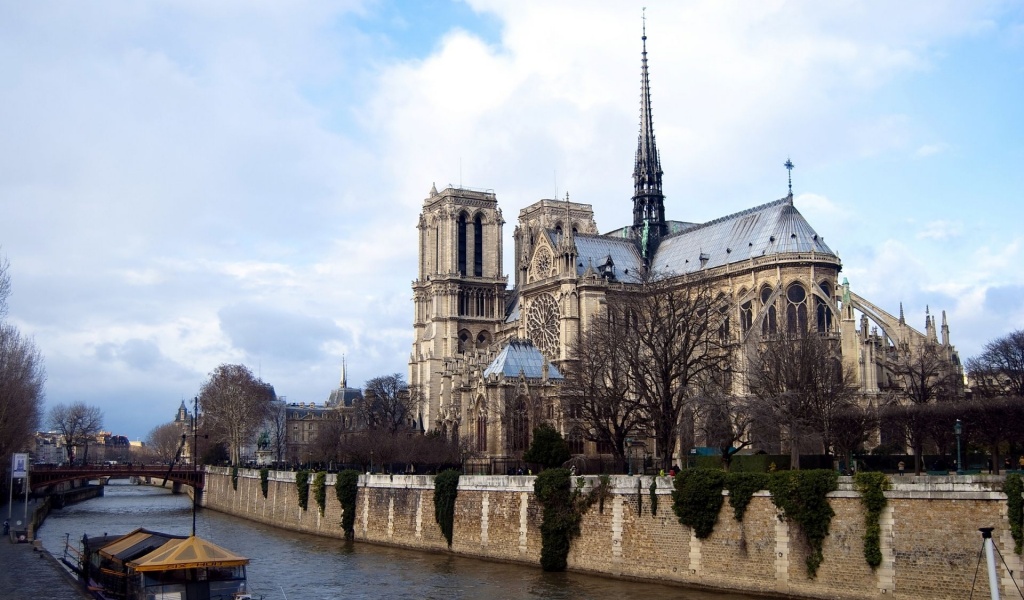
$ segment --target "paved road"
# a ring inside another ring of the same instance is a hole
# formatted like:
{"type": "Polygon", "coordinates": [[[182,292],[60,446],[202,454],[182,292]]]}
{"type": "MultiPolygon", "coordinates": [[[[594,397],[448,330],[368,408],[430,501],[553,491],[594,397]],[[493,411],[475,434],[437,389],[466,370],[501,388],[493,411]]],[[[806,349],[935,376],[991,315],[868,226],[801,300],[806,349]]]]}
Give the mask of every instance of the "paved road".
{"type": "MultiPolygon", "coordinates": [[[[90,598],[77,584],[71,576],[48,552],[37,549],[30,543],[12,543],[13,536],[0,537],[0,598],[7,600],[81,600],[90,598]]],[[[13,507],[12,528],[14,530],[14,522],[22,518],[23,504],[16,502],[13,507]]],[[[7,506],[3,510],[3,518],[7,519],[7,506]]]]}

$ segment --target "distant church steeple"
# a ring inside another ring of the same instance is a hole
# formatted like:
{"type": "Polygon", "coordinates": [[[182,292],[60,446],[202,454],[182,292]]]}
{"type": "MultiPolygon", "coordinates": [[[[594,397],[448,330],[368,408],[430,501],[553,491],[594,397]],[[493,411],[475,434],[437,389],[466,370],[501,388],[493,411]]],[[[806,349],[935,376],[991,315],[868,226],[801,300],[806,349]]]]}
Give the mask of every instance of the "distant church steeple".
{"type": "Polygon", "coordinates": [[[650,259],[659,238],[667,233],[662,186],[662,178],[663,172],[660,165],[660,157],[656,147],[653,125],[646,47],[646,20],[644,15],[642,42],[643,40],[641,90],[640,125],[633,178],[635,187],[633,199],[634,234],[640,236],[641,252],[645,259],[650,259]]]}

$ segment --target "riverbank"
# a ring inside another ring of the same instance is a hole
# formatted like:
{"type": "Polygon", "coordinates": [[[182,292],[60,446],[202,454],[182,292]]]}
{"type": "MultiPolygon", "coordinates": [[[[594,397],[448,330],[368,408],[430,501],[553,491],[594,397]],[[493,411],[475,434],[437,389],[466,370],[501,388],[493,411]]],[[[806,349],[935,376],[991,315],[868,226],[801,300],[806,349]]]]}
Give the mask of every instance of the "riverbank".
{"type": "MultiPolygon", "coordinates": [[[[40,543],[16,543],[13,526],[11,534],[0,541],[0,597],[13,600],[36,600],[43,598],[50,600],[81,600],[90,598],[73,577],[50,553],[45,551],[40,543]]],[[[36,506],[29,505],[33,531],[41,524],[46,515],[42,510],[44,502],[36,501],[36,506]]],[[[16,502],[11,508],[12,520],[25,513],[25,504],[16,502]]]]}
{"type": "MultiPolygon", "coordinates": [[[[571,571],[709,589],[802,598],[948,600],[988,594],[987,580],[975,581],[981,539],[977,528],[994,525],[996,547],[1008,565],[999,578],[1003,594],[1010,595],[1023,583],[1021,557],[1013,552],[1001,476],[902,477],[885,494],[888,502],[879,519],[881,566],[872,569],[864,555],[865,510],[850,478],[841,478],[840,489],[827,495],[834,515],[822,549],[824,558],[814,578],[807,573],[808,546],[798,527],[781,516],[767,491],[756,492],[740,522],[725,502],[712,534],[704,540],[679,523],[672,511],[671,479],[613,475],[604,508],[592,507],[582,518],[579,536],[573,540],[567,563],[571,571]]],[[[539,570],[541,509],[533,496],[533,476],[463,476],[459,481],[451,548],[434,520],[432,476],[362,475],[359,481],[355,519],[355,537],[357,541],[529,565],[539,570]]],[[[235,478],[228,468],[208,468],[202,506],[289,530],[342,539],[342,510],[333,490],[335,475],[327,475],[324,508],[321,515],[311,488],[306,511],[299,507],[294,472],[271,472],[263,492],[259,470],[239,470],[235,478]]]]}

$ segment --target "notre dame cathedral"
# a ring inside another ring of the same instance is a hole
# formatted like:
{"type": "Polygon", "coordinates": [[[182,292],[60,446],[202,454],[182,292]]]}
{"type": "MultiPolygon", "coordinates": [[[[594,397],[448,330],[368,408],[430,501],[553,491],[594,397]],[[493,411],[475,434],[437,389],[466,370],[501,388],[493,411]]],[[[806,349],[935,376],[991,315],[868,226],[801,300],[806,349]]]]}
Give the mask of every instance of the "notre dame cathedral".
{"type": "Polygon", "coordinates": [[[510,290],[502,262],[504,219],[494,192],[463,188],[431,189],[419,217],[419,272],[414,284],[414,339],[409,366],[409,383],[423,392],[423,426],[466,441],[484,458],[515,458],[528,447],[532,428],[546,421],[564,434],[574,453],[593,455],[604,451],[577,429],[559,399],[559,386],[573,340],[603,305],[610,286],[622,286],[647,268],[679,276],[702,272],[727,298],[733,345],[739,347],[753,338],[794,326],[839,336],[844,364],[854,376],[864,398],[871,402],[888,376],[885,356],[892,347],[918,348],[929,342],[959,371],[959,359],[951,342],[944,312],[940,326],[927,314],[924,333],[906,324],[901,306],[897,317],[854,293],[845,279],[839,280],[842,262],[795,207],[791,184],[788,196],[704,223],[666,220],[660,159],[655,141],[648,81],[646,34],[642,39],[640,128],[634,167],[633,223],[606,233],[599,233],[591,205],[565,199],[542,199],[520,210],[513,234],[515,283],[510,290]]]}

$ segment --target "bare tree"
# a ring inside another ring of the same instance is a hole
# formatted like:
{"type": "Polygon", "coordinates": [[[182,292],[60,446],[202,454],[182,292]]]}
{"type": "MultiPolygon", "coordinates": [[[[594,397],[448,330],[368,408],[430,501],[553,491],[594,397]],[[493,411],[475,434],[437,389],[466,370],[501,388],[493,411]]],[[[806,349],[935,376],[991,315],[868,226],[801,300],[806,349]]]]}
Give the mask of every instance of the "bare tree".
{"type": "Polygon", "coordinates": [[[178,454],[179,450],[182,446],[183,438],[185,432],[178,423],[171,422],[160,425],[152,429],[149,433],[146,440],[146,445],[153,458],[162,462],[171,462],[178,454]]]}
{"type": "Polygon", "coordinates": [[[1006,395],[1024,397],[1024,330],[1017,330],[986,344],[981,354],[967,361],[966,366],[974,393],[986,397],[993,397],[1006,395]]]}
{"type": "Polygon", "coordinates": [[[878,416],[876,411],[870,407],[865,408],[856,403],[852,403],[847,407],[836,412],[833,419],[832,437],[836,456],[842,457],[848,466],[853,466],[853,453],[867,443],[878,424],[878,416]]]}
{"type": "Polygon", "coordinates": [[[775,423],[788,432],[792,468],[799,468],[800,438],[807,433],[818,434],[825,453],[834,453],[836,449],[836,422],[840,415],[854,406],[856,390],[851,373],[843,367],[837,341],[811,332],[802,332],[771,337],[762,341],[756,355],[751,362],[748,383],[751,392],[763,405],[761,412],[773,416],[775,423]]]}
{"type": "Polygon", "coordinates": [[[96,436],[102,429],[103,416],[102,412],[98,407],[88,405],[83,402],[79,401],[69,405],[59,404],[52,407],[49,414],[49,423],[51,428],[61,433],[65,440],[69,461],[75,461],[75,448],[79,446],[84,447],[80,462],[87,463],[89,442],[95,440],[96,436]]]}
{"type": "Polygon", "coordinates": [[[625,347],[618,343],[624,333],[620,330],[626,324],[613,322],[601,315],[591,320],[589,327],[575,339],[571,351],[572,360],[564,368],[564,381],[561,391],[569,417],[577,423],[585,438],[609,446],[617,459],[625,459],[627,439],[638,435],[646,420],[636,395],[631,392],[627,367],[623,354],[625,347]]]}
{"type": "MultiPolygon", "coordinates": [[[[42,412],[45,376],[42,357],[31,340],[22,337],[14,326],[0,323],[0,460],[8,461],[10,454],[26,447],[38,429],[42,412]]],[[[4,298],[5,263],[0,262],[0,304],[4,298]]]]}
{"type": "Polygon", "coordinates": [[[724,381],[730,369],[730,356],[728,348],[728,316],[724,302],[713,290],[708,279],[702,275],[669,280],[652,275],[622,294],[609,294],[608,316],[622,334],[617,343],[624,347],[622,355],[629,378],[630,388],[650,422],[663,469],[670,468],[685,409],[708,381],[724,381]]]}
{"type": "Polygon", "coordinates": [[[418,423],[421,399],[418,391],[407,384],[401,374],[394,374],[373,378],[366,383],[364,397],[357,410],[362,423],[370,430],[380,430],[392,433],[411,429],[414,421],[418,423]]]}
{"type": "Polygon", "coordinates": [[[709,390],[694,402],[694,419],[696,431],[703,437],[705,445],[719,449],[723,466],[728,470],[733,455],[753,443],[752,431],[754,422],[758,417],[750,398],[727,394],[720,390],[709,390]]]}
{"type": "Polygon", "coordinates": [[[269,448],[272,452],[274,461],[283,461],[287,444],[287,403],[283,400],[275,400],[269,405],[264,431],[268,434],[269,442],[269,448]]]}
{"type": "Polygon", "coordinates": [[[958,370],[944,355],[939,345],[929,341],[917,348],[897,347],[890,367],[894,377],[893,397],[900,409],[892,410],[913,451],[915,459],[915,474],[920,474],[923,468],[922,456],[928,435],[929,418],[923,408],[933,402],[947,402],[959,400],[962,390],[962,383],[958,370]]]}
{"type": "Polygon", "coordinates": [[[9,272],[9,260],[5,257],[0,257],[0,322],[7,315],[7,300],[11,291],[11,286],[9,272]]]}
{"type": "Polygon", "coordinates": [[[222,364],[210,374],[209,378],[202,386],[199,397],[199,403],[204,419],[216,441],[223,441],[228,445],[230,462],[240,464],[242,447],[251,443],[265,420],[272,401],[276,397],[272,386],[255,377],[245,365],[232,365],[222,364]]]}

